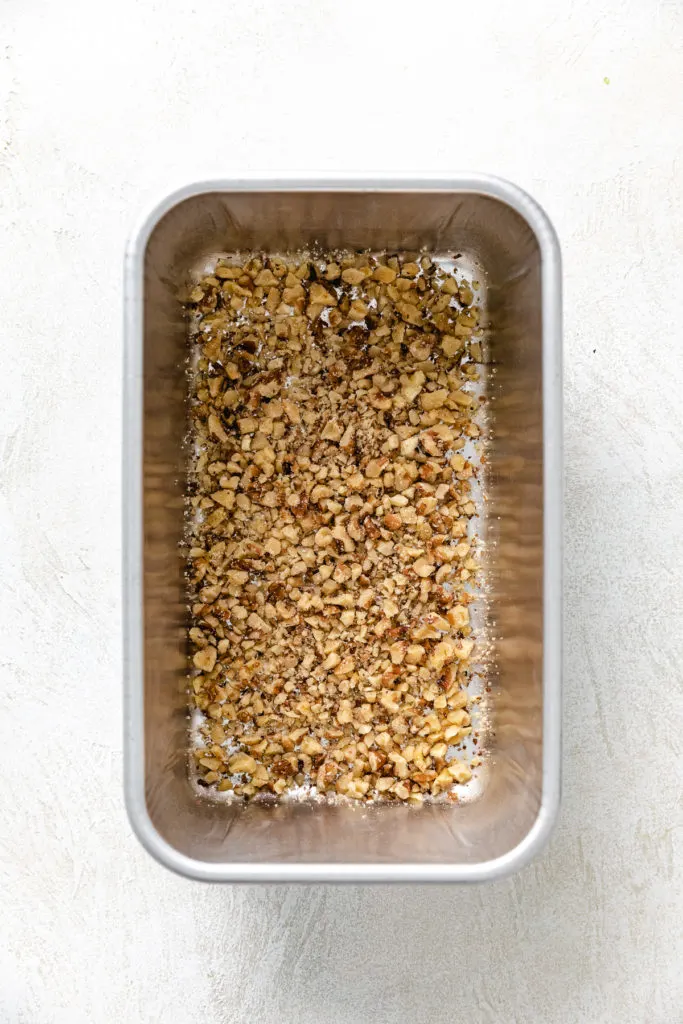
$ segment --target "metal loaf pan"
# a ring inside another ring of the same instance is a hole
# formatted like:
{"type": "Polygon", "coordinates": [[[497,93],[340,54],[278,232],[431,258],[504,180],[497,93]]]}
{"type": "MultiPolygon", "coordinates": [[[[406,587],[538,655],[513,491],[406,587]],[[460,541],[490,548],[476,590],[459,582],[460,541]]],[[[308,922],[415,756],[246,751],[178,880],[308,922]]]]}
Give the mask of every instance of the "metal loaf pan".
{"type": "Polygon", "coordinates": [[[561,338],[560,255],[555,233],[541,208],[516,186],[483,176],[457,176],[442,180],[226,180],[190,185],[162,200],[144,220],[127,250],[124,451],[125,786],[129,817],[141,842],[159,861],[182,874],[204,881],[484,881],[520,867],[545,844],[557,813],[560,784],[561,570],[561,338]],[[183,527],[186,326],[175,293],[190,271],[207,265],[212,255],[239,250],[291,251],[314,244],[327,248],[460,252],[478,267],[486,283],[492,372],[488,385],[491,432],[486,532],[491,629],[495,647],[489,772],[482,794],[471,803],[365,807],[291,802],[271,807],[213,802],[198,796],[188,779],[185,628],[186,602],[179,548],[183,527]]]}

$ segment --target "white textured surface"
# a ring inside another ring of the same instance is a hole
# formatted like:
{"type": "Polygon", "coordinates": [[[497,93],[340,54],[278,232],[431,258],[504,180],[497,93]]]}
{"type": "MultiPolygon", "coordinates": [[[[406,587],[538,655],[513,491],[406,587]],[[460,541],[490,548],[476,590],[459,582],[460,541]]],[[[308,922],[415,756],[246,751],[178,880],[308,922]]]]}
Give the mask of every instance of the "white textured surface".
{"type": "Polygon", "coordinates": [[[4,1024],[221,1024],[225,1022],[379,1024],[675,1024],[683,1020],[681,837],[683,558],[680,513],[683,494],[683,251],[683,10],[678,0],[525,1],[415,4],[291,0],[287,3],[59,0],[2,0],[0,7],[0,333],[2,339],[0,615],[3,628],[0,775],[0,1021],[4,1024]],[[484,889],[207,888],[173,877],[150,861],[131,836],[121,801],[119,494],[122,246],[131,220],[166,186],[213,171],[442,170],[483,169],[515,179],[543,202],[562,236],[566,277],[566,753],[564,810],[550,850],[519,876],[484,889]]]}

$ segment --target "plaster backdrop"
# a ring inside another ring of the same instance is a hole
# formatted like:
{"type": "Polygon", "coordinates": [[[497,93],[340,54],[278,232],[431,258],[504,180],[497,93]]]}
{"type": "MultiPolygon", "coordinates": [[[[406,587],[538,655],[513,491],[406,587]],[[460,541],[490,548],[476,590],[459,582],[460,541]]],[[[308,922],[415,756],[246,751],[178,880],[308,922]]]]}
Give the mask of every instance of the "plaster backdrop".
{"type": "Polygon", "coordinates": [[[413,4],[319,0],[271,2],[0,0],[0,337],[3,351],[0,432],[0,614],[2,645],[0,777],[0,1023],[5,1024],[230,1024],[253,1020],[263,1024],[443,1024],[674,1024],[683,1021],[681,831],[682,616],[683,382],[683,8],[677,0],[584,0],[413,4]],[[559,825],[548,851],[520,875],[484,888],[211,888],[172,877],[142,852],[127,826],[121,790],[120,484],[122,251],[127,232],[143,207],[167,188],[194,178],[250,172],[432,171],[484,170],[513,179],[541,201],[559,229],[565,265],[566,555],[565,799],[559,825]]]}

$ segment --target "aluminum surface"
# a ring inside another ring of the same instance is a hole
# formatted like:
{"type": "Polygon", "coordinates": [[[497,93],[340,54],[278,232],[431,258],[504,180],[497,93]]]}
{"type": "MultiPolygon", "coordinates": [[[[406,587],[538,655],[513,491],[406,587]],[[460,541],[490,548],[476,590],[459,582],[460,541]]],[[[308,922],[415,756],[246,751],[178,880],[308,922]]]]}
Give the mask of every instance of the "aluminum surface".
{"type": "Polygon", "coordinates": [[[188,186],[164,199],[145,217],[126,254],[124,425],[124,581],[125,783],[128,814],[141,843],[162,863],[185,876],[214,881],[485,881],[512,871],[530,859],[546,842],[558,810],[560,785],[562,493],[560,258],[556,236],[544,212],[520,189],[494,178],[471,175],[419,180],[214,181],[188,186]],[[183,523],[186,327],[174,293],[191,269],[204,265],[214,253],[250,249],[290,251],[314,243],[327,248],[426,249],[435,254],[456,249],[483,268],[486,277],[494,373],[489,383],[491,428],[487,541],[491,612],[496,640],[491,769],[483,795],[468,805],[359,807],[284,803],[276,807],[218,804],[197,797],[188,780],[184,586],[178,549],[183,523]]]}

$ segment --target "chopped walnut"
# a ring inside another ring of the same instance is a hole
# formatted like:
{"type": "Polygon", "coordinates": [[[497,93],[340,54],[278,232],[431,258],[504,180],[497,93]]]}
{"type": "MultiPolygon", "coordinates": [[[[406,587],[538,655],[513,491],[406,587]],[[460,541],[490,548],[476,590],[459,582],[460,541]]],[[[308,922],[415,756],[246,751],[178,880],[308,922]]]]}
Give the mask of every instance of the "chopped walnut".
{"type": "Polygon", "coordinates": [[[467,782],[477,759],[467,760],[461,744],[472,731],[468,685],[478,642],[469,616],[480,576],[470,521],[477,511],[472,489],[478,467],[464,454],[481,433],[476,418],[480,403],[471,390],[482,355],[480,316],[473,286],[444,271],[430,257],[336,253],[325,259],[290,255],[219,261],[213,272],[190,288],[186,305],[192,322],[191,422],[195,454],[190,469],[187,513],[190,700],[204,716],[193,758],[199,783],[234,797],[281,796],[303,785],[331,800],[416,802],[447,797],[453,786],[467,782]]]}

